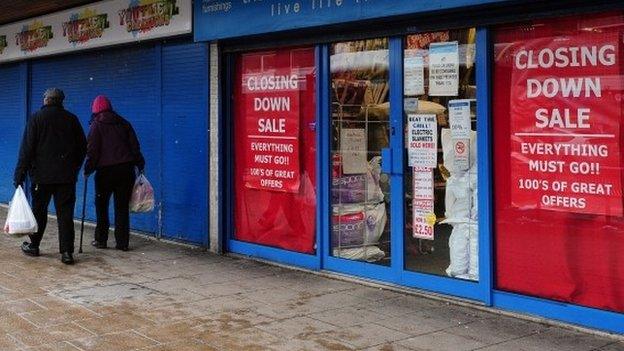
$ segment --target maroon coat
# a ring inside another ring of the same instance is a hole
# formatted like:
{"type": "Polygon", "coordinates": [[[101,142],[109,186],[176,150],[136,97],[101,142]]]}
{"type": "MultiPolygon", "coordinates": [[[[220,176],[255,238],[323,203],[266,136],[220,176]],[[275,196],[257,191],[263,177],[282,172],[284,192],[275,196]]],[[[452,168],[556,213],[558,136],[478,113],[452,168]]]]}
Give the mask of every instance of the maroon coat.
{"type": "Polygon", "coordinates": [[[127,163],[131,163],[143,171],[145,163],[135,131],[129,122],[114,112],[112,111],[104,111],[95,115],[91,124],[89,134],[87,140],[87,159],[85,165],[85,174],[91,174],[96,170],[104,167],[127,163]]]}

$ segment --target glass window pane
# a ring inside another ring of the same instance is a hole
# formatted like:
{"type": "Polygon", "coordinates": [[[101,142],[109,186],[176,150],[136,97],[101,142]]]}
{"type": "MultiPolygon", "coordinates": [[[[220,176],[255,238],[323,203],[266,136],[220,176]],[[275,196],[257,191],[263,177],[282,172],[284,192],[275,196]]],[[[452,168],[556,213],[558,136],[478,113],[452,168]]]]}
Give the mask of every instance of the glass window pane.
{"type": "Polygon", "coordinates": [[[281,248],[302,253],[315,253],[316,221],[316,75],[314,47],[272,50],[242,54],[237,57],[234,91],[234,187],[235,197],[234,220],[234,238],[238,240],[281,248]]]}
{"type": "Polygon", "coordinates": [[[547,19],[501,26],[494,31],[493,110],[495,168],[494,173],[496,269],[496,289],[615,311],[624,312],[624,219],[622,195],[622,149],[624,105],[624,56],[623,52],[624,12],[617,12],[547,19]]]}

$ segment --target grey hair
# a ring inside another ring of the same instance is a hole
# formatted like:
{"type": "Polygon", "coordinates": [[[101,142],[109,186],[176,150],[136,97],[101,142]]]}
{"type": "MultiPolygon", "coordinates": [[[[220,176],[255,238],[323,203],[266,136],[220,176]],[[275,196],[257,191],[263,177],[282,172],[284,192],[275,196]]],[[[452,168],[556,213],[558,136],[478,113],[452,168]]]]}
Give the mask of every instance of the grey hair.
{"type": "Polygon", "coordinates": [[[61,89],[55,88],[48,88],[44,93],[44,104],[47,105],[62,105],[63,102],[65,97],[64,93],[61,89]]]}
{"type": "Polygon", "coordinates": [[[47,105],[59,105],[59,106],[63,104],[63,99],[56,97],[47,97],[45,98],[44,99],[44,104],[47,105]]]}

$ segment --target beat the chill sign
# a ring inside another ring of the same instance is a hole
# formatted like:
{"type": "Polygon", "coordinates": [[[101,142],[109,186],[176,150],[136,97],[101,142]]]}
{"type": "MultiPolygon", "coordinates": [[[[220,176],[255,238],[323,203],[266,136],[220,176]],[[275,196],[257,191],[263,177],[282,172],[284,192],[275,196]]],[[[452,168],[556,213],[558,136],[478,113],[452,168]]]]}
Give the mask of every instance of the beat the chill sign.
{"type": "Polygon", "coordinates": [[[534,208],[581,213],[622,216],[620,153],[619,149],[621,109],[615,94],[622,84],[618,54],[620,50],[618,39],[615,35],[587,35],[536,39],[512,44],[513,55],[510,106],[511,115],[512,173],[512,205],[522,208],[534,208]]]}
{"type": "Polygon", "coordinates": [[[298,192],[300,179],[299,144],[299,122],[300,118],[299,99],[299,78],[297,74],[284,74],[243,76],[243,91],[245,102],[245,115],[247,138],[246,176],[245,183],[248,188],[288,192],[298,192]]]}

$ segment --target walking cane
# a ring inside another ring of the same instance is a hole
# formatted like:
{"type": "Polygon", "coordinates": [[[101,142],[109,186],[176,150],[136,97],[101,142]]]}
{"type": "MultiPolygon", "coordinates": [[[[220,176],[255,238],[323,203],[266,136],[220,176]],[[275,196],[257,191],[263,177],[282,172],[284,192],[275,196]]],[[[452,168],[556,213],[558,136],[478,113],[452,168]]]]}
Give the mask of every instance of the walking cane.
{"type": "Polygon", "coordinates": [[[84,225],[86,213],[86,202],[87,194],[88,176],[84,176],[84,181],[83,197],[82,212],[81,225],[80,238],[79,253],[83,253],[83,243],[84,225]]]}

